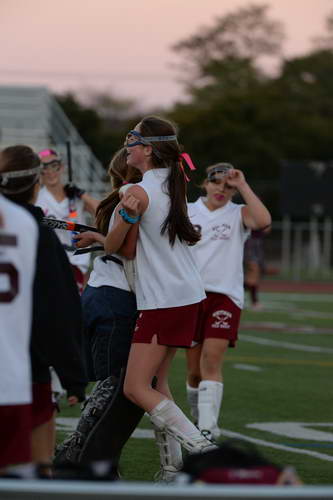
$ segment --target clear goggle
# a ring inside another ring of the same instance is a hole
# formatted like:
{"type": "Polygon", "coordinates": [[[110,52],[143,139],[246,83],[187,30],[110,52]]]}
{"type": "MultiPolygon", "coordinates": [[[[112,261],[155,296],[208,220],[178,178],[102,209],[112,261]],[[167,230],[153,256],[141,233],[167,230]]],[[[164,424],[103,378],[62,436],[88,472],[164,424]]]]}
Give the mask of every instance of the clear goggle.
{"type": "Polygon", "coordinates": [[[216,182],[216,180],[225,178],[230,170],[234,169],[233,165],[232,165],[228,163],[223,163],[209,171],[208,175],[207,176],[207,180],[210,182],[216,182]]]}
{"type": "Polygon", "coordinates": [[[162,136],[156,136],[146,137],[142,136],[138,131],[132,130],[127,134],[124,144],[125,147],[132,147],[138,145],[149,145],[153,142],[163,142],[174,141],[178,140],[176,135],[162,136]]]}
{"type": "Polygon", "coordinates": [[[42,170],[42,172],[40,173],[44,174],[48,168],[52,170],[50,171],[57,172],[59,171],[61,167],[61,163],[59,160],[55,159],[48,162],[42,162],[41,166],[42,170]]]}

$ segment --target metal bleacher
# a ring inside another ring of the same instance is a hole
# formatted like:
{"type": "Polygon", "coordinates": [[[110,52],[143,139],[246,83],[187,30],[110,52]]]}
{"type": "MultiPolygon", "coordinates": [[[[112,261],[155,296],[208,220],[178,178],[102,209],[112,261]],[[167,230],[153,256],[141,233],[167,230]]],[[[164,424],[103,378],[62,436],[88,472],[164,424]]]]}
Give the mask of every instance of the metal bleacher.
{"type": "Polygon", "coordinates": [[[62,156],[66,163],[66,142],[70,141],[71,145],[73,174],[74,182],[87,191],[93,196],[99,199],[103,197],[109,186],[106,182],[105,170],[68,118],[59,104],[47,88],[40,86],[27,87],[23,86],[0,86],[0,149],[17,144],[26,144],[30,146],[36,151],[49,147],[55,148],[62,156]]]}

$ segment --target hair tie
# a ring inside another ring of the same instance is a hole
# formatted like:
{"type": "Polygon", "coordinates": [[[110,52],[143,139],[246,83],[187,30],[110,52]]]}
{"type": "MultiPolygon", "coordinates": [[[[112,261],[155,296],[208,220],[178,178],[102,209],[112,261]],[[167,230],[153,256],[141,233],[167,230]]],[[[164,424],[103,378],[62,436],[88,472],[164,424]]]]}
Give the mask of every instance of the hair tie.
{"type": "Polygon", "coordinates": [[[184,168],[183,161],[184,159],[186,163],[190,169],[191,171],[196,170],[196,167],[195,167],[189,154],[185,153],[181,153],[179,156],[179,161],[180,167],[182,170],[184,174],[184,176],[187,182],[191,181],[190,180],[188,176],[186,174],[184,168]]]}

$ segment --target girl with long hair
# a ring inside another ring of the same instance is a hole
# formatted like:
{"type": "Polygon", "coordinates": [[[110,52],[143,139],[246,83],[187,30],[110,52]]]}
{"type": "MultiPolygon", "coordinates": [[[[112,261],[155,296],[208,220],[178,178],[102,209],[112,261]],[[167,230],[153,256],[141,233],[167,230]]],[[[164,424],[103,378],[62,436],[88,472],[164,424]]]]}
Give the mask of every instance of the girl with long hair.
{"type": "MultiPolygon", "coordinates": [[[[130,265],[125,258],[118,255],[99,255],[94,260],[90,277],[81,297],[83,311],[86,346],[86,356],[90,381],[98,381],[85,408],[82,413],[76,429],[62,444],[57,447],[55,462],[56,466],[102,460],[112,461],[112,466],[116,471],[123,447],[143,415],[143,411],[124,398],[122,390],[123,374],[126,366],[137,314],[136,297],[126,278],[130,271],[130,265]]],[[[98,243],[104,245],[105,238],[113,221],[115,208],[120,202],[121,190],[141,180],[142,176],[138,170],[126,165],[127,153],[125,147],[116,153],[112,159],[108,170],[113,190],[98,206],[96,214],[96,225],[99,232],[89,231],[76,235],[76,247],[83,248],[98,243]]],[[[127,238],[131,241],[131,233],[127,238]]],[[[134,226],[132,232],[137,230],[134,226]]]]}
{"type": "Polygon", "coordinates": [[[169,434],[189,451],[194,452],[207,450],[213,445],[199,431],[174,402],[168,384],[168,372],[177,347],[190,347],[195,337],[202,301],[205,297],[204,287],[189,246],[196,243],[201,238],[187,216],[186,191],[186,179],[183,169],[181,151],[174,126],[166,120],[153,116],[144,117],[127,135],[125,143],[127,150],[127,164],[139,170],[143,176],[142,181],[128,189],[123,197],[112,228],[105,240],[106,253],[123,252],[132,257],[136,250],[135,267],[135,286],[139,315],[136,325],[129,357],[124,387],[126,396],[149,413],[153,425],[169,434]],[[138,223],[137,241],[130,247],[126,237],[131,228],[138,223]],[[154,376],[158,377],[156,387],[152,387],[151,382],[154,376]]]}

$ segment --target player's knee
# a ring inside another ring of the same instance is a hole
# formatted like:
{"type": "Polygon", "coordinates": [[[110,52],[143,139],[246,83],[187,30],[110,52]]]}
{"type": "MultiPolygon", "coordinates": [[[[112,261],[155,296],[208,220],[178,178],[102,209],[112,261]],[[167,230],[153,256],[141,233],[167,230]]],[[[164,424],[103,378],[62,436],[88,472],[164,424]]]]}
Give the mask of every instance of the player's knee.
{"type": "Polygon", "coordinates": [[[125,380],[123,390],[125,397],[134,403],[136,403],[136,394],[135,387],[129,382],[125,380]]]}

